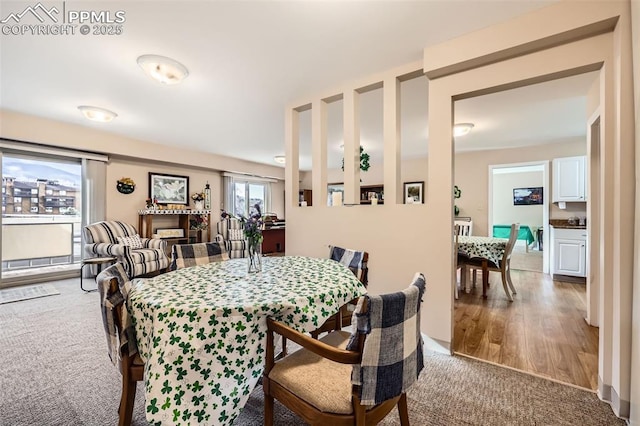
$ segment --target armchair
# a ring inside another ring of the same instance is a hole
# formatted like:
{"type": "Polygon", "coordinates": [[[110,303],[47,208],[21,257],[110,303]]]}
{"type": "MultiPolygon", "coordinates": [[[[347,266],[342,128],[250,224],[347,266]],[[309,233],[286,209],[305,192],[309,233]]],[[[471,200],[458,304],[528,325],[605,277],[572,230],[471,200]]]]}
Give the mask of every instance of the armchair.
{"type": "Polygon", "coordinates": [[[166,241],[159,239],[140,238],[135,228],[128,224],[117,221],[104,221],[91,224],[83,228],[84,244],[85,253],[92,257],[115,256],[118,262],[122,262],[126,272],[130,278],[164,270],[169,266],[169,260],[165,254],[166,246],[166,241]]]}
{"type": "Polygon", "coordinates": [[[234,218],[226,218],[217,223],[217,230],[216,241],[224,246],[227,251],[230,258],[247,258],[247,243],[245,239],[241,222],[234,218]]]}

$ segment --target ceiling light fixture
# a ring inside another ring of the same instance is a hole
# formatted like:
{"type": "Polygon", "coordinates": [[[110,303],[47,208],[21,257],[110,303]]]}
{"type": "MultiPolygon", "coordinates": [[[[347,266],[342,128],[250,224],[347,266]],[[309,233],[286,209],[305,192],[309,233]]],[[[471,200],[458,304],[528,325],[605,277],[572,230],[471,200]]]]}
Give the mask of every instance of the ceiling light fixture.
{"type": "Polygon", "coordinates": [[[453,135],[454,137],[463,136],[467,134],[471,131],[475,124],[471,123],[458,123],[453,126],[453,135]]]}
{"type": "Polygon", "coordinates": [[[78,109],[83,113],[84,117],[90,120],[100,122],[109,122],[113,120],[117,115],[115,112],[102,108],[91,106],[78,106],[78,109]]]}
{"type": "Polygon", "coordinates": [[[189,75],[189,73],[186,67],[180,63],[170,58],[158,55],[143,55],[137,58],[138,65],[142,68],[147,75],[161,83],[171,85],[180,83],[185,78],[189,75]]]}
{"type": "Polygon", "coordinates": [[[274,161],[280,164],[285,164],[286,162],[286,157],[283,155],[278,155],[274,157],[274,161]]]}

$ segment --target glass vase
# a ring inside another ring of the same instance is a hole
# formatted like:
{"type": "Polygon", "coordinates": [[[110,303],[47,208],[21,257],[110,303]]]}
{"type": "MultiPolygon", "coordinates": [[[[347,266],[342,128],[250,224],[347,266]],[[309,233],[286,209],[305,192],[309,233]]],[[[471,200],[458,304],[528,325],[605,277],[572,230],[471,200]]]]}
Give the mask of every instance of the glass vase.
{"type": "Polygon", "coordinates": [[[248,247],[248,273],[257,273],[262,271],[262,266],[261,259],[262,255],[261,242],[253,243],[249,242],[248,247]]]}

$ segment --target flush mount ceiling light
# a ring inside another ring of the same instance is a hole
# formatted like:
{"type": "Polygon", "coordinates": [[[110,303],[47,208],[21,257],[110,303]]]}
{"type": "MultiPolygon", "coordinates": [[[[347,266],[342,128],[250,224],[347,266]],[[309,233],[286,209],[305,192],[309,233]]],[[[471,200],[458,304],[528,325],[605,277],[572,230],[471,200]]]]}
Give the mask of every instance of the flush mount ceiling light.
{"type": "Polygon", "coordinates": [[[280,164],[285,164],[286,160],[286,157],[283,155],[278,155],[274,157],[274,161],[280,164]]]}
{"type": "Polygon", "coordinates": [[[170,58],[158,55],[143,55],[137,58],[138,65],[144,70],[146,74],[161,83],[170,85],[179,83],[190,74],[189,73],[186,67],[180,63],[170,58]]]}
{"type": "Polygon", "coordinates": [[[467,134],[471,131],[475,124],[471,123],[458,123],[453,126],[453,135],[454,137],[463,136],[467,134]]]}
{"type": "Polygon", "coordinates": [[[109,122],[113,120],[117,115],[115,112],[102,108],[91,106],[78,106],[78,109],[83,113],[84,117],[90,120],[100,122],[109,122]]]}

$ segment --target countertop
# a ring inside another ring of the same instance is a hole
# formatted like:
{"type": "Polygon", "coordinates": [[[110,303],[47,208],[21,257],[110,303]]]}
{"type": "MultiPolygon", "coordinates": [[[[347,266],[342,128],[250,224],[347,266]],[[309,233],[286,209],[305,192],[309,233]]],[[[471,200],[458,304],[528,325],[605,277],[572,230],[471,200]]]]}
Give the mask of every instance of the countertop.
{"type": "Polygon", "coordinates": [[[586,229],[586,225],[570,225],[567,219],[549,219],[549,224],[555,228],[568,229],[586,229]]]}

